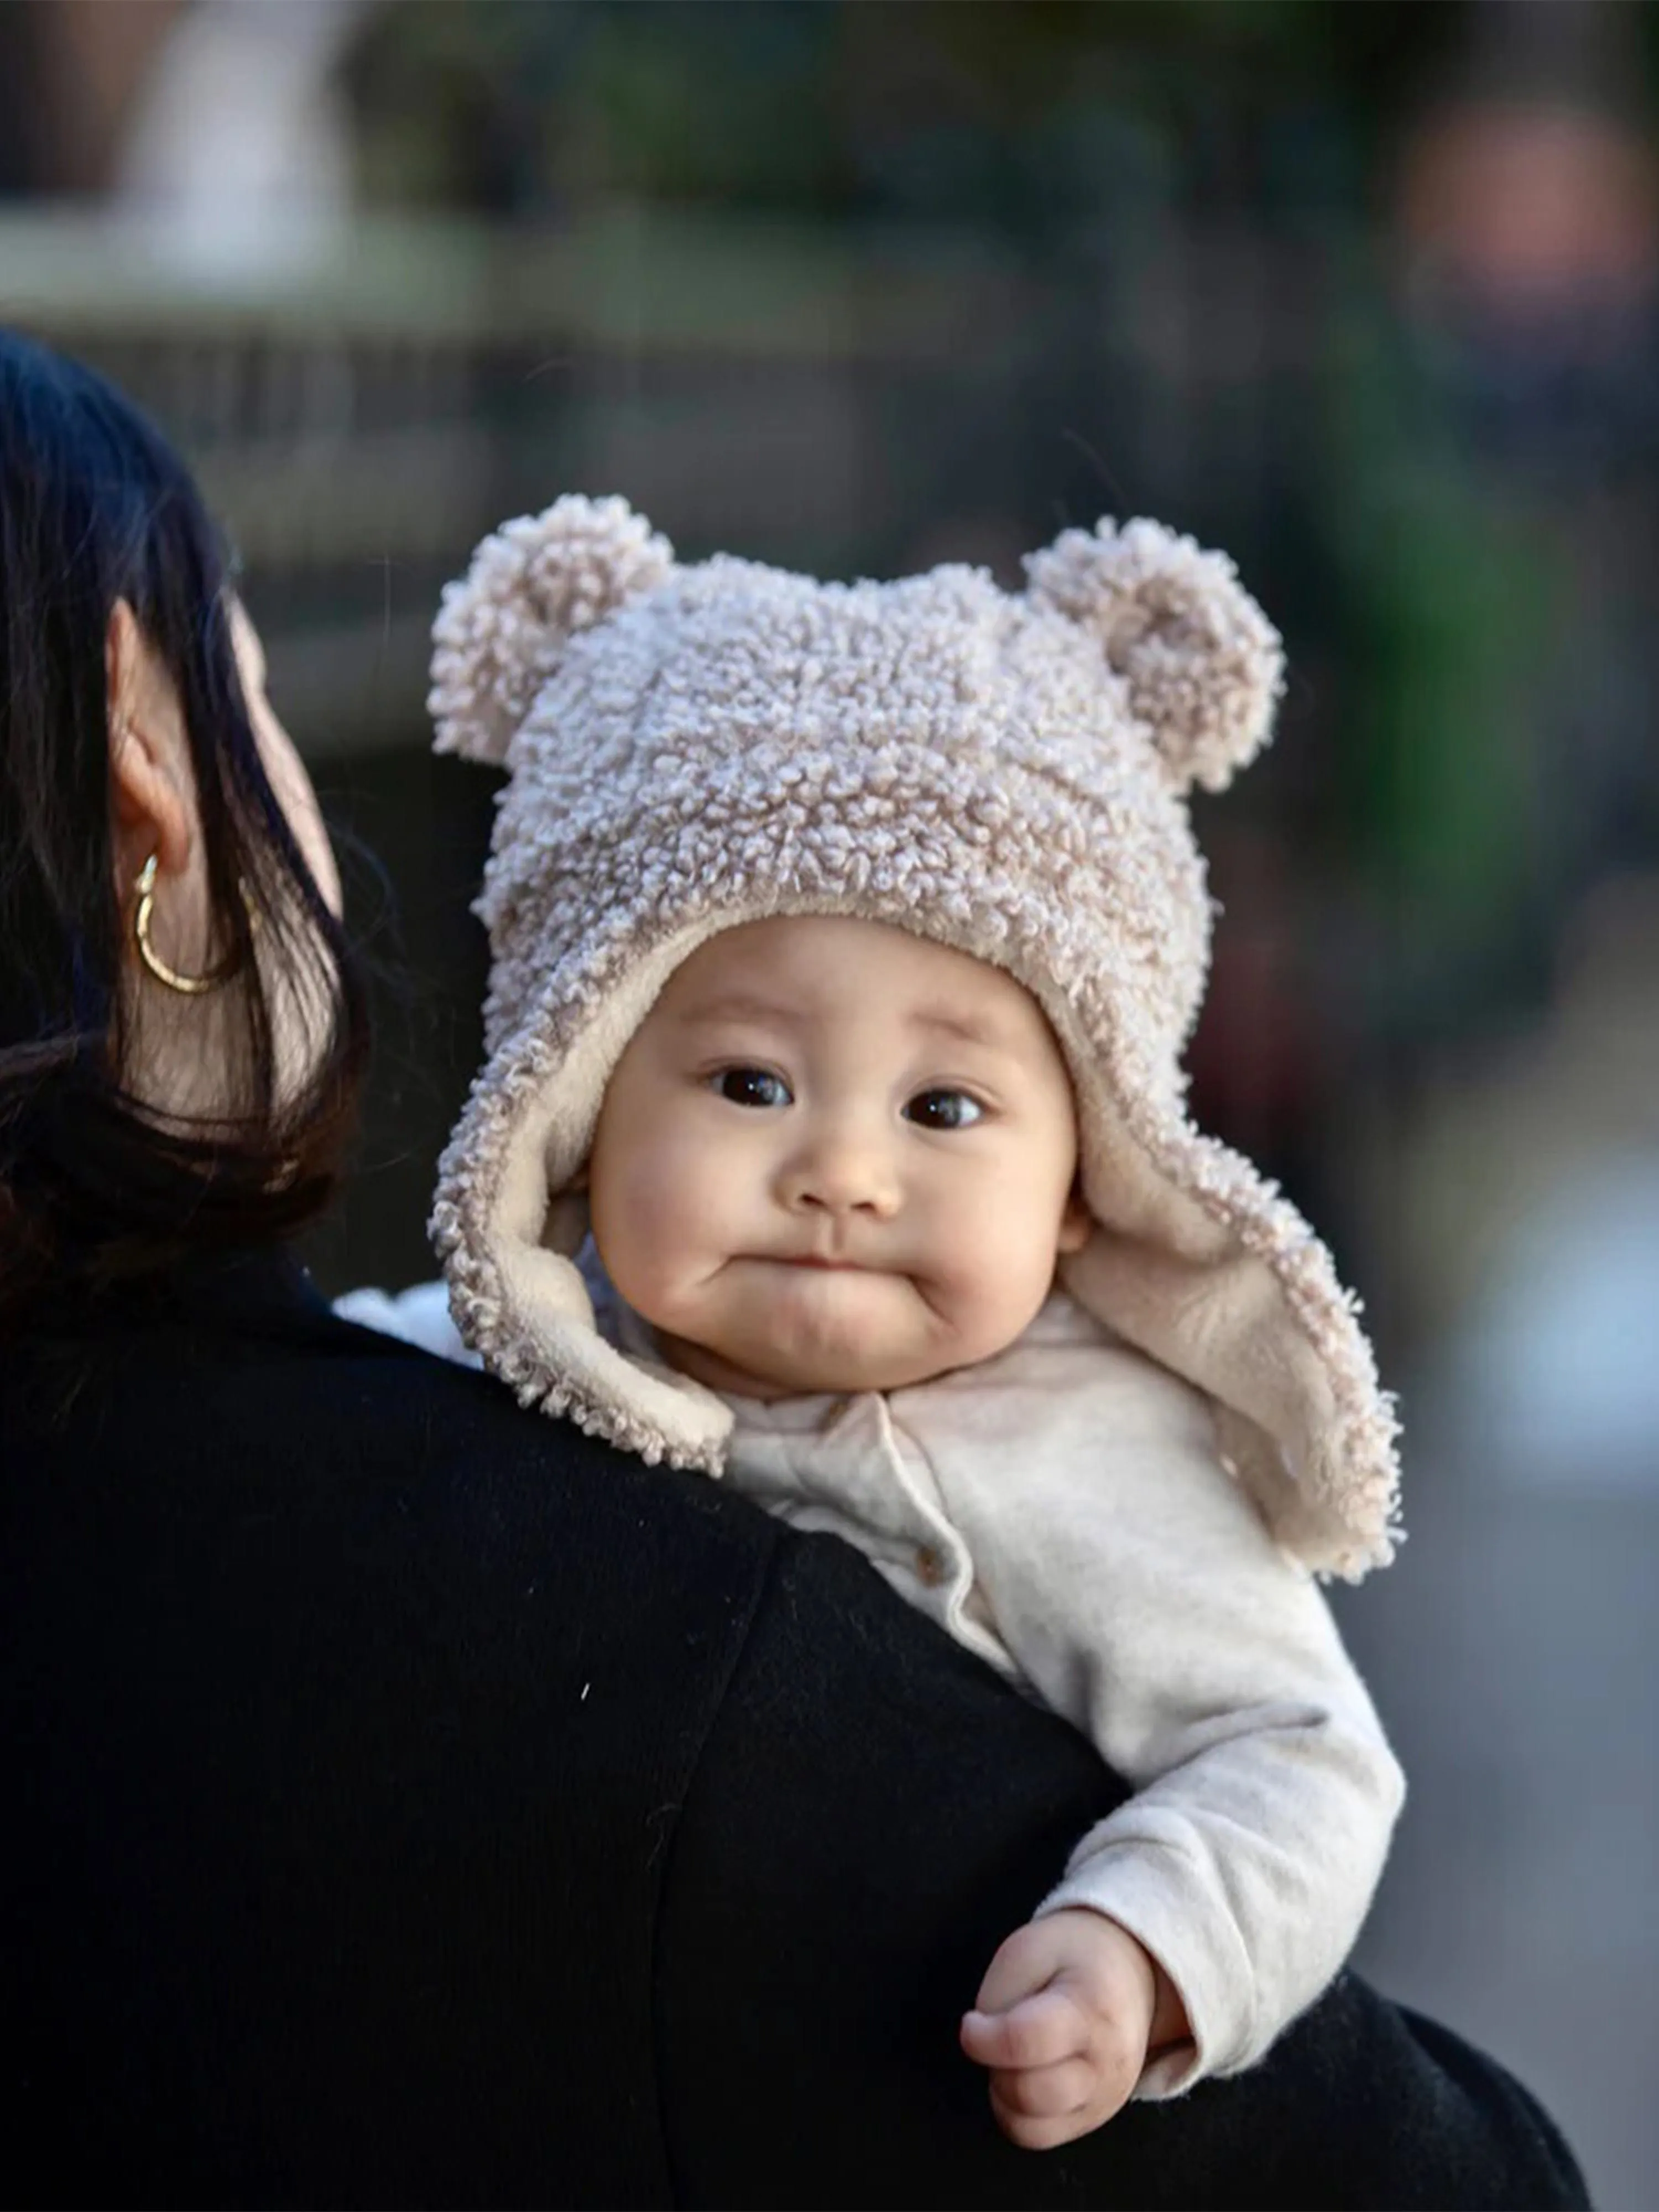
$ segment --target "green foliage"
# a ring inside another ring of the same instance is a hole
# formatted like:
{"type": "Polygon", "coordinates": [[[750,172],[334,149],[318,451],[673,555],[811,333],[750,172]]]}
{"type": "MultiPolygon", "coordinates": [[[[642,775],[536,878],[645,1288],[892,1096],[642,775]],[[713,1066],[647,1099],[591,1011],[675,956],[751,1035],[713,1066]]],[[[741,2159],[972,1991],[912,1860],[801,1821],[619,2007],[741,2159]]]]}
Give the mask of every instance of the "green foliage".
{"type": "Polygon", "coordinates": [[[523,207],[588,197],[627,197],[809,213],[907,210],[1030,222],[1035,205],[1066,216],[1091,175],[1077,118],[1109,117],[1189,137],[1206,117],[1318,100],[1336,104],[1362,135],[1389,109],[1459,22],[1468,0],[1407,5],[1389,0],[424,0],[375,12],[354,57],[349,76],[362,124],[362,183],[367,198],[523,207]]]}

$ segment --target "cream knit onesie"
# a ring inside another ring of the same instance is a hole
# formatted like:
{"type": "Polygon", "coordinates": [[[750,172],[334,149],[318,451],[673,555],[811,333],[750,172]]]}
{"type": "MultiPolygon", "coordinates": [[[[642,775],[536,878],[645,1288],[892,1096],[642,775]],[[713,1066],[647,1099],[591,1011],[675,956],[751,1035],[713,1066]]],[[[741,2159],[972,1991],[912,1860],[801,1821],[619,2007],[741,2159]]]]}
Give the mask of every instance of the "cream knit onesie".
{"type": "MultiPolygon", "coordinates": [[[[1042,1911],[1082,1905],[1110,1914],[1160,1960],[1183,1999],[1194,2040],[1151,2061],[1135,2094],[1158,2099],[1250,2065],[1327,1984],[1352,1948],[1376,1884],[1404,1789],[1400,1770],[1315,1581],[1278,1547],[1218,1458],[1211,1410],[1200,1395],[1056,1293],[1018,1343],[987,1362],[895,1393],[729,1401],[736,1418],[724,1479],[799,1530],[830,1532],[855,1545],[902,1595],[1011,1680],[1080,1729],[1137,1793],[1079,1842],[1042,1911]]],[[[341,1310],[453,1356],[466,1357],[436,1284],[394,1300],[357,1292],[341,1310]]],[[[656,1361],[649,1331],[585,1265],[605,1333],[641,1363],[656,1361]]]]}

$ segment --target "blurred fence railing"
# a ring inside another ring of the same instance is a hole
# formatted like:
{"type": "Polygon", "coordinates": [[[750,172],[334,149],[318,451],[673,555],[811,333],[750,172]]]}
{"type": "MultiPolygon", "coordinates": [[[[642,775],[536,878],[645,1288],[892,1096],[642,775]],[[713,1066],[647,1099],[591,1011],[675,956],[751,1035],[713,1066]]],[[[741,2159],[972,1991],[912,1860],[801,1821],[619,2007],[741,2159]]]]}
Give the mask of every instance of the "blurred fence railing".
{"type": "Polygon", "coordinates": [[[427,633],[438,589],[485,530],[564,489],[623,491],[690,554],[720,544],[836,571],[902,563],[913,547],[1012,564],[1020,523],[1066,467],[1090,477],[1093,507],[1214,505],[1218,481],[1235,510],[1266,501],[1285,384],[1303,381],[1328,324],[1323,254],[1251,231],[1200,236],[1156,222],[1030,259],[980,234],[877,234],[623,208],[553,234],[502,231],[433,217],[365,220],[301,247],[267,240],[235,264],[182,262],[165,234],[86,210],[0,215],[0,314],[91,360],[145,404],[183,447],[238,541],[287,712],[308,749],[327,753],[420,740],[427,633]]]}

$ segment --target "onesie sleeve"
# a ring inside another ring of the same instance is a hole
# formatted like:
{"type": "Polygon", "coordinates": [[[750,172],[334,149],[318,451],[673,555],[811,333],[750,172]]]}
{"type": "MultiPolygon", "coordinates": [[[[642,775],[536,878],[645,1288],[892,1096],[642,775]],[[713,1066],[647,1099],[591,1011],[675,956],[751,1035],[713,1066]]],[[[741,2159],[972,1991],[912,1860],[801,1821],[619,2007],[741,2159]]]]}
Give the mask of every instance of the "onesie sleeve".
{"type": "Polygon", "coordinates": [[[441,1281],[428,1281],[394,1294],[371,1286],[343,1293],[334,1300],[333,1310],[339,1319],[385,1334],[432,1354],[462,1365],[482,1366],[480,1358],[464,1343],[451,1316],[447,1285],[441,1281]]]}
{"type": "Polygon", "coordinates": [[[1404,1790],[1400,1770],[1317,1586],[1279,1547],[1218,1458],[1207,1405],[1176,1378],[1126,1350],[1048,1346],[1020,1355],[1030,1373],[963,1379],[941,1412],[951,1433],[927,1453],[946,1508],[972,1553],[979,1595],[1024,1675],[1044,1700],[1085,1731],[1136,1794],[1083,1837],[1042,1911],[1085,1905],[1117,1919],[1160,1961],[1184,1999],[1194,2041],[1154,2057],[1136,2093],[1158,2099],[1252,2064],[1331,1979],[1352,1947],[1375,1890],[1404,1790]]]}

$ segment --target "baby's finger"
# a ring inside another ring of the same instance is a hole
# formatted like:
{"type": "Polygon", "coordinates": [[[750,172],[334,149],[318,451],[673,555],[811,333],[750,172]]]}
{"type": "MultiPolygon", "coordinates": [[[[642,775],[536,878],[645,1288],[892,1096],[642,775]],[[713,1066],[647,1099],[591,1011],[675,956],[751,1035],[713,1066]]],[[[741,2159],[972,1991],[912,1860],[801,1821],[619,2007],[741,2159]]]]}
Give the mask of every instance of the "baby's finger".
{"type": "Polygon", "coordinates": [[[1100,2087],[1097,2072],[1086,2060],[1069,2058],[1053,2065],[1016,2071],[996,2071],[992,2079],[993,2100],[1011,2113],[1027,2118],[1050,2119],[1083,2112],[1096,2099],[1100,2087]]]}
{"type": "Polygon", "coordinates": [[[963,2015],[960,2033],[961,2046],[969,2057],[990,2069],[1016,2070],[1049,2066],[1082,2054],[1087,2047],[1088,2027],[1073,1998],[1061,1990],[1044,1990],[1000,2014],[975,2009],[963,2015]]]}
{"type": "Polygon", "coordinates": [[[1052,2116],[1030,2115],[1016,2111],[1001,2094],[994,2079],[990,2096],[994,2116],[1005,2136],[1020,2148],[1037,2151],[1054,2149],[1090,2131],[1094,2123],[1085,2111],[1072,2111],[1052,2116]]]}
{"type": "Polygon", "coordinates": [[[976,2009],[988,2014],[1005,2014],[1020,2001],[1042,1990],[1066,1964],[1063,1927],[1056,1917],[1022,1926],[1004,1941],[988,1966],[975,1998],[976,2009]]]}

